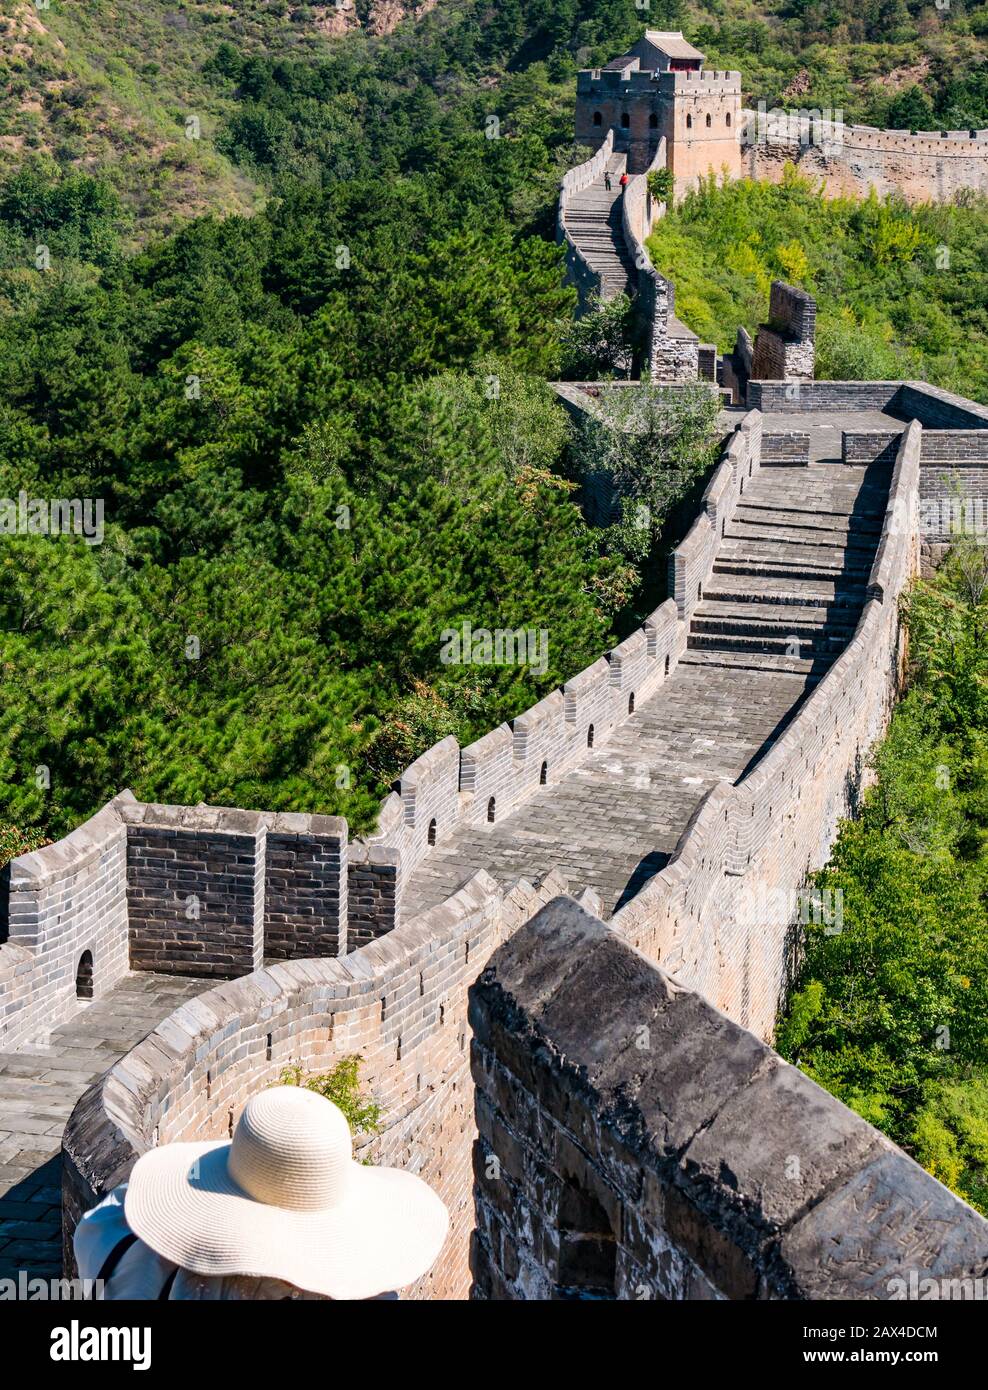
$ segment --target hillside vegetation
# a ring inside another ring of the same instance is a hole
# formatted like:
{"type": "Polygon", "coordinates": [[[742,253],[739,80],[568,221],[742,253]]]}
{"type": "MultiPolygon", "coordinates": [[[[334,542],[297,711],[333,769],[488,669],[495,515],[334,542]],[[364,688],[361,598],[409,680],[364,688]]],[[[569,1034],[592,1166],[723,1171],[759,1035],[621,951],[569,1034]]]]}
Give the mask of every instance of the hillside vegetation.
{"type": "Polygon", "coordinates": [[[828,868],[816,878],[832,907],[843,898],[841,930],[809,925],[805,960],[776,1042],[781,1053],[912,1153],[931,1172],[988,1216],[988,683],[988,561],[984,547],[965,541],[934,580],[915,585],[906,608],[913,665],[912,682],[874,759],[878,783],[866,793],[861,818],[842,827],[828,868]]]}
{"type": "Polygon", "coordinates": [[[746,101],[774,106],[842,109],[846,119],[879,126],[916,129],[987,127],[988,123],[988,71],[985,64],[985,41],[988,36],[988,4],[983,0],[946,0],[941,6],[927,0],[791,0],[706,0],[689,6],[688,34],[707,55],[708,65],[741,70],[746,101]]]}
{"type": "MultiPolygon", "coordinates": [[[[425,20],[375,47],[360,36],[332,62],[245,56],[231,43],[218,45],[205,76],[239,106],[227,129],[229,155],[271,191],[266,207],[251,217],[201,218],[129,255],[122,198],[104,179],[27,163],[0,183],[0,497],[93,498],[105,503],[105,540],[8,535],[0,555],[0,802],[11,845],[29,831],[61,834],[127,784],[145,798],[346,814],[357,831],[372,824],[381,792],[418,753],[452,731],[469,742],[597,658],[612,636],[641,616],[639,575],[651,571],[655,530],[635,534],[627,553],[585,525],[561,465],[568,434],[543,380],[556,374],[575,297],[562,283],[561,253],[551,238],[559,173],[575,156],[556,114],[547,64],[526,65],[522,48],[554,53],[548,9],[501,10],[482,31],[465,8],[456,54],[511,54],[519,70],[503,84],[501,131],[490,131],[488,97],[472,82],[450,80],[450,53],[425,20]],[[475,627],[547,630],[547,667],[442,665],[441,633],[468,620],[475,627]],[[48,249],[49,269],[38,270],[38,244],[48,249]]],[[[598,39],[614,18],[587,2],[576,23],[598,39]]]]}
{"type": "Polygon", "coordinates": [[[357,0],[343,7],[278,0],[15,0],[0,24],[0,176],[32,157],[101,176],[120,197],[123,231],[128,243],[171,230],[183,219],[207,211],[254,211],[287,170],[305,178],[347,177],[351,162],[362,163],[369,85],[389,84],[395,97],[454,115],[472,94],[483,115],[497,114],[507,134],[536,129],[552,148],[567,142],[571,128],[576,69],[606,61],[628,48],[643,28],[681,28],[707,52],[710,65],[738,67],[744,75],[746,101],[843,108],[849,118],[899,126],[988,126],[988,77],[984,60],[988,0],[955,0],[943,10],[925,0],[864,0],[855,8],[816,0],[703,0],[653,0],[647,13],[622,0],[591,6],[576,0],[357,0]],[[272,85],[293,90],[274,101],[272,85]],[[313,150],[314,127],[323,133],[313,150]]]}
{"type": "Polygon", "coordinates": [[[654,262],[676,285],[676,313],[706,341],[715,341],[725,350],[732,346],[738,323],[753,333],[766,316],[771,279],[780,278],[811,291],[818,300],[817,376],[827,379],[927,379],[972,398],[988,402],[988,199],[971,195],[954,204],[911,207],[902,202],[827,198],[818,183],[790,172],[781,186],[743,181],[722,188],[714,178],[658,224],[648,244],[654,262]]]}

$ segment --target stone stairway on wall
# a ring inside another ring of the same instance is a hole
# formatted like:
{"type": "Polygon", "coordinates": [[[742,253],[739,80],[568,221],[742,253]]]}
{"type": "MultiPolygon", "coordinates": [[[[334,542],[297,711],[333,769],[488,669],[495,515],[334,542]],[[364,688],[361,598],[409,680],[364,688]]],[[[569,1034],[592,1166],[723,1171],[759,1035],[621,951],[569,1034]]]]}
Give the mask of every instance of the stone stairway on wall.
{"type": "Polygon", "coordinates": [[[603,174],[583,191],[571,195],[565,214],[565,225],[587,263],[600,276],[603,299],[612,299],[623,293],[631,297],[636,287],[636,268],[623,236],[620,177],[625,168],[626,158],[625,154],[612,154],[606,169],[611,175],[613,187],[609,192],[605,187],[603,174]]]}
{"type": "Polygon", "coordinates": [[[535,883],[553,867],[564,873],[574,897],[588,887],[598,894],[605,918],[629,900],[668,862],[694,810],[717,781],[741,778],[781,735],[803,700],[848,643],[860,616],[888,497],[889,466],[818,465],[765,468],[750,481],[718,547],[712,573],[692,620],[688,648],[664,684],[616,729],[608,742],[557,782],[491,826],[465,826],[444,839],[410,877],[403,899],[403,920],[442,902],[483,867],[505,888],[522,876],[535,883]]]}
{"type": "Polygon", "coordinates": [[[831,464],[765,468],[749,484],[724,535],[702,600],[693,613],[684,663],[714,669],[800,673],[814,685],[849,642],[859,618],[886,505],[889,469],[882,465],[859,467],[831,464]]]}

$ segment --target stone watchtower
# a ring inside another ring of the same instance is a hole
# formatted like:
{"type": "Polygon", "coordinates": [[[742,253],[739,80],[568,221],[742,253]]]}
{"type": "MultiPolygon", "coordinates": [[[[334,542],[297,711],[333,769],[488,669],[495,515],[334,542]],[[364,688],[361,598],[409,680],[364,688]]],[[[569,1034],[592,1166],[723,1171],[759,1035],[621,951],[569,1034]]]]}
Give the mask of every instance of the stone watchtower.
{"type": "Polygon", "coordinates": [[[738,72],[703,71],[704,55],[685,40],[682,33],[647,31],[627,55],[611,61],[605,68],[580,71],[577,77],[576,140],[597,150],[613,127],[615,149],[627,153],[629,174],[642,173],[650,167],[663,137],[666,141],[666,165],[675,175],[677,196],[682,196],[706,174],[725,170],[732,179],[741,176],[741,78],[738,72]]]}

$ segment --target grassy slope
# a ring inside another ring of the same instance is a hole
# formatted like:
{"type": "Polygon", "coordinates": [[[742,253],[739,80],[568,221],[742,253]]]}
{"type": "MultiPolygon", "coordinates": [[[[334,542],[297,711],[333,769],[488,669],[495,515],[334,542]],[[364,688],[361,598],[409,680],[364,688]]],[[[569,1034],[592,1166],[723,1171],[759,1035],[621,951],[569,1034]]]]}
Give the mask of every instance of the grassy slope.
{"type": "Polygon", "coordinates": [[[817,375],[836,379],[923,377],[975,399],[988,399],[988,199],[971,197],[968,206],[882,207],[874,200],[825,199],[815,181],[794,177],[784,186],[746,182],[702,191],[660,222],[648,244],[655,264],[677,285],[677,314],[704,339],[731,348],[738,323],[753,332],[765,317],[771,279],[781,278],[811,290],[819,303],[817,375]]]}
{"type": "MultiPolygon", "coordinates": [[[[301,8],[278,0],[235,0],[230,4],[174,0],[51,0],[47,8],[16,0],[9,15],[0,19],[0,173],[18,165],[31,153],[53,157],[59,164],[101,170],[119,191],[142,238],[168,229],[179,219],[208,210],[246,211],[257,205],[260,190],[213,147],[212,137],[233,102],[201,76],[202,65],[224,39],[245,52],[326,56],[340,23],[333,5],[301,8]],[[202,139],[186,139],[186,119],[198,116],[202,139]]],[[[366,6],[362,0],[356,13],[367,21],[366,6]]]]}

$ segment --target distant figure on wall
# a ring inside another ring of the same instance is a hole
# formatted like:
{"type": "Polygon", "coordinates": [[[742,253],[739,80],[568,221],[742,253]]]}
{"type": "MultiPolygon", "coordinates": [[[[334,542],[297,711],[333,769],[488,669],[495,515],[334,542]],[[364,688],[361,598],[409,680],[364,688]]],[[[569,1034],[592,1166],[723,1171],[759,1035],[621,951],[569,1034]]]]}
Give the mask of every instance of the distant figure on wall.
{"type": "Polygon", "coordinates": [[[606,191],[612,191],[612,180],[610,170],[605,170],[604,175],[604,185],[606,191]]]}
{"type": "Polygon", "coordinates": [[[629,182],[629,177],[626,171],[622,173],[619,181],[622,191],[625,190],[629,182]]]}
{"type": "Polygon", "coordinates": [[[139,1158],[128,1179],[79,1221],[73,1244],[81,1279],[103,1281],[103,1297],[110,1300],[324,1299],[337,1300],[391,1299],[430,1269],[445,1244],[449,1216],[442,1201],[421,1178],[399,1169],[359,1164],[353,1159],[350,1129],[342,1112],[328,1099],[304,1088],[279,1085],[249,1099],[231,1141],[167,1144],[139,1158]]]}

